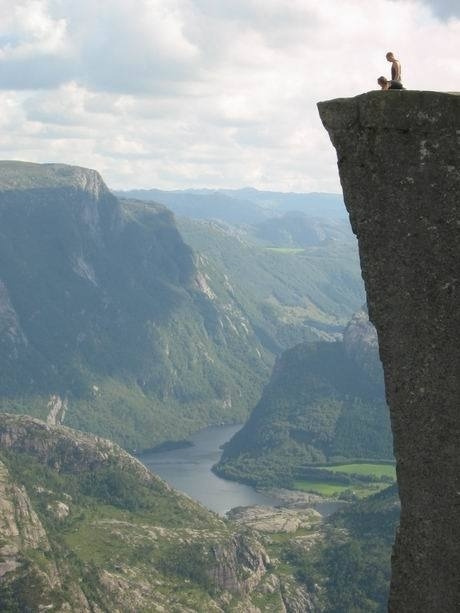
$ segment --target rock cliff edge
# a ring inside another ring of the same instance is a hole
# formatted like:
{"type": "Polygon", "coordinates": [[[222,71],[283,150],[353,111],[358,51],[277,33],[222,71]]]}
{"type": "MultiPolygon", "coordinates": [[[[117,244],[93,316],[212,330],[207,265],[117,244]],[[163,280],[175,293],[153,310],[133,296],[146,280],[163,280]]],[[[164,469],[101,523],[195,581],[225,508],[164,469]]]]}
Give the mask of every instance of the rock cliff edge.
{"type": "Polygon", "coordinates": [[[362,271],[367,293],[369,315],[378,332],[380,355],[384,366],[387,400],[390,407],[401,507],[401,522],[394,549],[389,611],[446,611],[460,611],[460,342],[459,280],[460,276],[460,95],[434,92],[411,91],[395,92],[369,92],[351,99],[337,99],[318,104],[321,118],[337,151],[339,172],[353,230],[358,237],[362,271]]]}

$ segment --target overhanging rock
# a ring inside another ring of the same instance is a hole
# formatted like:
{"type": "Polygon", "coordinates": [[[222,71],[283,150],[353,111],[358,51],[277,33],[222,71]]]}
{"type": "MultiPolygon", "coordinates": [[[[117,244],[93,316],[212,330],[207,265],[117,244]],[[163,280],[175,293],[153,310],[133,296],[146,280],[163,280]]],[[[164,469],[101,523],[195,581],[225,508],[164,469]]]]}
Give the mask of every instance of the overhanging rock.
{"type": "Polygon", "coordinates": [[[339,171],[346,204],[353,229],[358,238],[363,277],[365,282],[370,318],[377,329],[385,377],[387,400],[390,407],[401,505],[401,522],[393,553],[390,599],[390,612],[460,612],[460,111],[460,95],[425,91],[381,91],[318,103],[321,118],[337,151],[339,171]]]}

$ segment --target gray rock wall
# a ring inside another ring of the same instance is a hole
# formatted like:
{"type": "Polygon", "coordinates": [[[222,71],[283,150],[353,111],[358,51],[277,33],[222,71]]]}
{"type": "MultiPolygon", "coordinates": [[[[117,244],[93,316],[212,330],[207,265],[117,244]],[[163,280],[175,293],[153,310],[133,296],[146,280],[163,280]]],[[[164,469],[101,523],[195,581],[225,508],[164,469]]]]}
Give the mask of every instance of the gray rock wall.
{"type": "Polygon", "coordinates": [[[401,522],[393,553],[390,612],[447,612],[460,610],[460,212],[460,95],[411,91],[366,93],[351,99],[339,99],[318,103],[320,116],[337,151],[339,172],[352,227],[358,238],[363,277],[365,282],[370,319],[377,328],[381,358],[384,366],[387,400],[390,407],[401,504],[401,522]]]}

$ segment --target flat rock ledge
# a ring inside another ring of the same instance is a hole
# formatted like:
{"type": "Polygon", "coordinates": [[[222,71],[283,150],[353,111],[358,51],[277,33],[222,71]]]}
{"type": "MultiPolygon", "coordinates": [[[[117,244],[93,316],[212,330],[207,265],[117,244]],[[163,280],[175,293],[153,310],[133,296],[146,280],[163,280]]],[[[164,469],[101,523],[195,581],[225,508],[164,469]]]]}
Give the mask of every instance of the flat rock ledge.
{"type": "Polygon", "coordinates": [[[229,519],[261,532],[274,533],[294,533],[301,529],[311,529],[321,522],[322,518],[321,514],[317,511],[311,508],[297,509],[282,507],[269,507],[256,505],[247,507],[236,507],[229,511],[227,515],[229,519]]]}
{"type": "Polygon", "coordinates": [[[358,238],[362,272],[366,288],[369,315],[377,330],[385,377],[387,400],[390,408],[401,505],[401,520],[393,555],[389,610],[393,612],[456,612],[460,611],[460,220],[460,95],[423,91],[379,92],[318,103],[321,119],[337,152],[339,173],[353,230],[358,238]]]}

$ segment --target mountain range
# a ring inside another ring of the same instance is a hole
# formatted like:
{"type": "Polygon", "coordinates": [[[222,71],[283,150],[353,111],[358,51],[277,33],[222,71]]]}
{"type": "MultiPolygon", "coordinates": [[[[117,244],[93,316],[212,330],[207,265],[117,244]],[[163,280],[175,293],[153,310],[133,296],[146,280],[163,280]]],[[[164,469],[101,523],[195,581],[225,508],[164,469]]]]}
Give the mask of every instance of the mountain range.
{"type": "Polygon", "coordinates": [[[334,337],[363,296],[354,242],[328,241],[292,253],[241,238],[240,227],[183,220],[180,233],[172,213],[161,204],[114,197],[96,171],[63,165],[1,162],[0,173],[0,408],[9,412],[26,413],[108,437],[129,449],[146,449],[168,439],[182,439],[192,431],[210,424],[241,421],[256,403],[277,352],[305,338],[334,337]],[[268,290],[273,280],[275,289],[268,290]]]}
{"type": "Polygon", "coordinates": [[[280,216],[285,213],[294,211],[303,213],[311,217],[333,220],[347,220],[347,215],[342,196],[338,194],[320,193],[289,193],[262,191],[252,188],[241,189],[221,189],[217,190],[203,189],[178,190],[168,191],[156,189],[139,189],[120,191],[115,193],[122,198],[133,198],[145,201],[155,201],[165,205],[178,215],[190,217],[197,219],[218,219],[233,224],[251,224],[271,218],[280,216]]]}

